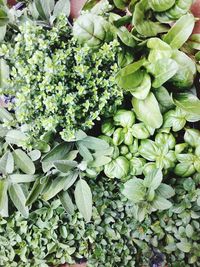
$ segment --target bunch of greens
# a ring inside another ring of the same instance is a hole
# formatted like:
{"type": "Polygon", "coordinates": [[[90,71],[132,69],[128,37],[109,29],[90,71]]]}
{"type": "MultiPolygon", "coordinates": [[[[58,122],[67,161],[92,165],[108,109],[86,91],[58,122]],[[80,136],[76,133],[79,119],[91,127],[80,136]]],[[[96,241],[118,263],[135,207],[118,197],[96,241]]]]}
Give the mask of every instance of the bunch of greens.
{"type": "MultiPolygon", "coordinates": [[[[76,204],[86,221],[90,221],[92,213],[92,193],[86,180],[97,176],[102,166],[110,162],[113,149],[103,140],[94,137],[88,136],[82,131],[76,132],[76,136],[74,142],[63,142],[53,136],[46,136],[46,141],[48,140],[51,144],[51,146],[43,140],[29,145],[32,149],[26,150],[27,143],[30,139],[24,128],[18,129],[9,129],[1,126],[0,134],[2,147],[0,153],[0,214],[3,216],[8,216],[8,195],[17,209],[21,212],[24,217],[28,217],[29,213],[29,206],[33,204],[41,194],[43,199],[47,201],[58,195],[63,205],[68,212],[73,212],[74,208],[73,202],[70,195],[74,195],[76,204]],[[69,190],[75,185],[74,192],[69,190]]],[[[0,117],[3,116],[4,120],[6,115],[8,121],[13,121],[13,116],[3,108],[0,108],[0,117]]]]}
{"type": "Polygon", "coordinates": [[[16,109],[16,120],[21,124],[27,124],[33,137],[38,137],[47,132],[59,132],[63,140],[70,140],[74,138],[75,131],[80,128],[84,130],[92,127],[100,115],[107,114],[114,110],[117,105],[121,103],[122,94],[115,82],[114,77],[118,69],[116,62],[116,54],[118,50],[118,44],[115,40],[109,44],[105,44],[97,51],[94,54],[89,47],[81,47],[77,45],[75,40],[71,37],[71,30],[65,17],[61,16],[57,21],[54,27],[49,30],[43,28],[32,23],[26,23],[20,27],[20,32],[15,38],[14,44],[3,44],[0,49],[0,55],[4,58],[2,67],[4,73],[8,72],[10,66],[10,73],[5,76],[11,79],[6,86],[5,82],[1,89],[2,93],[16,96],[15,103],[12,107],[16,109]]]}

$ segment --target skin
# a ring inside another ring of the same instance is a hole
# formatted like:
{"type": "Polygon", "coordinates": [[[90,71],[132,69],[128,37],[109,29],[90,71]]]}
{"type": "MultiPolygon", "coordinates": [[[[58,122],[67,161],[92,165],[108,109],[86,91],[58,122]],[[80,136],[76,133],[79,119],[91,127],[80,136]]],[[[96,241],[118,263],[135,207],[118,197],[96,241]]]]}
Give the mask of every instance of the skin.
{"type": "Polygon", "coordinates": [[[195,17],[198,18],[199,18],[199,21],[197,21],[194,29],[193,33],[198,33],[200,34],[200,0],[196,0],[192,6],[191,10],[195,17]]]}

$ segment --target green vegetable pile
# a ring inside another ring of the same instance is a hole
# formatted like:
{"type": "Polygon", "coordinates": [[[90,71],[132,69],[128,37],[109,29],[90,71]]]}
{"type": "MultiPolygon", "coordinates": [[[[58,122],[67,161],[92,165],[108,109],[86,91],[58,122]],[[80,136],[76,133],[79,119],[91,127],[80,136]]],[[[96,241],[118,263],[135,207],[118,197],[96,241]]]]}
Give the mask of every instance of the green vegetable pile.
{"type": "Polygon", "coordinates": [[[200,267],[200,241],[199,237],[200,219],[200,110],[199,88],[200,84],[200,34],[192,34],[196,19],[190,11],[193,0],[87,0],[79,17],[73,20],[70,16],[70,0],[42,0],[24,1],[9,9],[4,0],[0,0],[0,93],[5,103],[4,107],[0,106],[0,265],[8,267],[25,266],[45,267],[86,261],[89,267],[141,266],[200,267]]]}

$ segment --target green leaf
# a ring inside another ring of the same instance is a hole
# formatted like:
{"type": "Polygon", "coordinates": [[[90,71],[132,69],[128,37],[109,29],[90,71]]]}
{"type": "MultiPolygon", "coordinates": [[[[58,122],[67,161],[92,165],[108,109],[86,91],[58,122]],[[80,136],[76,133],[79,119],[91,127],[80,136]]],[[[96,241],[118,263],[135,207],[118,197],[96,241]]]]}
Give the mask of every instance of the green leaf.
{"type": "Polygon", "coordinates": [[[149,75],[146,73],[145,72],[143,80],[139,86],[131,89],[129,90],[130,92],[135,98],[140,99],[145,99],[149,93],[151,88],[151,79],[150,75],[149,75]]]}
{"type": "Polygon", "coordinates": [[[35,2],[34,2],[38,12],[40,16],[43,20],[48,20],[50,18],[51,12],[52,11],[51,8],[51,3],[52,1],[35,0],[35,2]]]}
{"type": "Polygon", "coordinates": [[[152,207],[156,209],[157,210],[162,210],[160,211],[168,209],[172,206],[172,203],[163,197],[159,196],[156,196],[153,202],[152,203],[152,207]]]}
{"type": "Polygon", "coordinates": [[[5,7],[1,6],[0,7],[0,27],[5,26],[9,21],[8,11],[5,7]]]}
{"type": "Polygon", "coordinates": [[[161,185],[157,188],[156,193],[157,194],[160,196],[164,197],[166,199],[170,198],[175,195],[175,193],[174,189],[170,186],[166,184],[162,183],[163,184],[159,184],[161,185]]]}
{"type": "Polygon", "coordinates": [[[9,175],[9,177],[11,180],[11,181],[13,184],[18,183],[29,183],[35,181],[37,177],[37,175],[33,175],[19,174],[11,174],[13,175],[9,175]]]}
{"type": "Polygon", "coordinates": [[[175,60],[173,60],[169,58],[162,58],[164,59],[160,59],[149,65],[147,67],[148,72],[152,74],[154,77],[154,81],[152,85],[154,88],[158,88],[160,87],[171,78],[176,74],[179,68],[178,65],[175,60]]]}
{"type": "MultiPolygon", "coordinates": [[[[7,84],[7,82],[9,78],[9,67],[5,60],[1,58],[0,59],[0,88],[4,88],[7,84]]],[[[2,30],[2,27],[0,27],[0,30],[2,30]]]]}
{"type": "Polygon", "coordinates": [[[194,26],[195,20],[193,15],[191,14],[187,14],[183,16],[172,26],[172,27],[164,37],[164,39],[163,39],[166,43],[170,44],[171,47],[175,49],[179,49],[187,40],[192,33],[194,26]]]}
{"type": "Polygon", "coordinates": [[[20,185],[18,184],[12,184],[9,188],[9,195],[12,201],[15,206],[21,213],[25,218],[27,218],[29,214],[29,210],[28,207],[25,206],[26,199],[23,191],[20,185]]]}
{"type": "Polygon", "coordinates": [[[47,184],[48,180],[48,176],[47,178],[46,176],[44,181],[44,177],[39,178],[39,176],[35,181],[35,182],[26,200],[26,206],[28,206],[35,202],[42,193],[47,184]]]}
{"type": "Polygon", "coordinates": [[[11,122],[13,120],[13,116],[4,108],[0,106],[0,120],[3,122],[11,122]]]}
{"type": "Polygon", "coordinates": [[[127,0],[113,0],[114,3],[116,7],[123,10],[124,9],[128,6],[129,1],[127,0]]]}
{"type": "Polygon", "coordinates": [[[113,144],[116,146],[118,146],[123,143],[125,134],[123,130],[123,128],[118,128],[114,131],[113,136],[113,144]]]}
{"type": "Polygon", "coordinates": [[[186,227],[185,231],[188,238],[192,238],[193,234],[194,234],[194,230],[192,226],[190,225],[192,224],[188,224],[186,227]]]}
{"type": "Polygon", "coordinates": [[[172,7],[175,3],[175,0],[150,0],[149,3],[150,7],[155,11],[158,12],[162,12],[167,10],[172,7]]]}
{"type": "Polygon", "coordinates": [[[163,178],[162,171],[160,169],[156,169],[148,173],[143,182],[143,185],[148,188],[155,190],[160,186],[163,178]]]}
{"type": "Polygon", "coordinates": [[[188,93],[180,93],[177,95],[173,97],[175,105],[183,110],[186,114],[186,118],[187,120],[192,122],[200,120],[200,101],[195,95],[188,93]],[[194,119],[195,117],[195,121],[194,119]]]}
{"type": "Polygon", "coordinates": [[[63,173],[68,173],[69,171],[70,170],[76,167],[78,166],[76,165],[78,165],[76,161],[68,160],[56,160],[58,161],[54,161],[54,165],[58,171],[62,172],[63,173]]]}
{"type": "Polygon", "coordinates": [[[79,152],[80,154],[86,162],[90,162],[93,161],[93,157],[89,150],[86,146],[83,145],[81,141],[78,141],[76,144],[79,152]]]}
{"type": "Polygon", "coordinates": [[[132,100],[132,104],[135,112],[138,119],[145,123],[145,125],[147,125],[155,129],[160,128],[163,122],[163,120],[159,107],[158,103],[154,95],[150,92],[148,96],[147,96],[145,100],[141,100],[134,98],[132,100]]]}
{"type": "Polygon", "coordinates": [[[27,135],[24,133],[18,130],[11,130],[7,133],[6,138],[6,142],[10,144],[14,144],[20,146],[24,145],[28,139],[27,135]]]}
{"type": "Polygon", "coordinates": [[[52,163],[57,160],[61,160],[66,159],[67,156],[70,151],[71,148],[71,144],[66,142],[62,142],[64,143],[61,143],[56,146],[48,153],[42,158],[42,162],[45,162],[52,163]]]}
{"type": "Polygon", "coordinates": [[[143,180],[136,178],[132,178],[134,179],[131,179],[124,184],[124,189],[123,187],[122,193],[123,195],[134,203],[137,203],[144,200],[145,198],[146,191],[144,186],[143,184],[143,180]]]}
{"type": "Polygon", "coordinates": [[[171,128],[172,126],[172,130],[175,132],[179,131],[185,127],[186,121],[185,116],[186,118],[186,113],[181,109],[179,108],[174,109],[176,110],[171,110],[164,114],[164,123],[163,127],[166,128],[171,128]]]}
{"type": "Polygon", "coordinates": [[[43,195],[43,199],[46,201],[50,200],[52,198],[57,195],[57,194],[63,190],[67,190],[76,180],[78,176],[77,172],[73,173],[71,173],[67,176],[63,177],[61,175],[61,177],[59,176],[53,180],[50,186],[47,190],[43,195]]]}
{"type": "Polygon", "coordinates": [[[154,38],[152,38],[148,39],[147,43],[147,47],[150,48],[150,52],[148,58],[148,60],[152,63],[153,63],[160,59],[167,58],[171,58],[172,54],[172,48],[166,43],[160,39],[156,37],[154,38]]]}
{"type": "Polygon", "coordinates": [[[150,161],[155,161],[160,152],[159,148],[156,144],[156,143],[151,140],[147,139],[146,140],[142,140],[141,144],[139,148],[139,154],[146,159],[150,161]]]}
{"type": "Polygon", "coordinates": [[[11,152],[7,152],[1,157],[0,162],[0,172],[2,172],[4,174],[12,173],[14,170],[14,160],[11,152]]]}
{"type": "Polygon", "coordinates": [[[129,90],[138,86],[142,83],[144,76],[144,71],[141,70],[141,68],[144,64],[146,60],[144,59],[142,59],[127,66],[122,69],[117,73],[116,77],[116,81],[119,87],[120,87],[126,90],[129,90]]]}
{"type": "Polygon", "coordinates": [[[185,132],[184,137],[184,141],[189,144],[189,145],[193,147],[197,147],[200,143],[200,131],[196,129],[186,129],[185,132]]]}
{"type": "Polygon", "coordinates": [[[139,34],[149,37],[151,36],[155,36],[160,33],[165,32],[167,31],[167,27],[157,22],[154,22],[147,19],[146,13],[150,10],[150,6],[148,0],[140,0],[135,6],[133,14],[133,24],[139,34]]]}
{"type": "Polygon", "coordinates": [[[0,214],[1,212],[4,208],[4,203],[7,193],[8,185],[8,181],[4,179],[0,179],[0,214]]]}
{"type": "Polygon", "coordinates": [[[68,213],[72,215],[73,213],[74,215],[74,209],[75,211],[74,205],[67,191],[62,191],[59,195],[60,200],[63,206],[68,213]]]}
{"type": "Polygon", "coordinates": [[[187,43],[188,44],[190,48],[197,50],[200,50],[200,34],[192,34],[189,39],[187,43]]]}
{"type": "Polygon", "coordinates": [[[176,244],[178,249],[182,251],[182,252],[189,253],[191,249],[192,248],[190,243],[186,241],[185,242],[184,240],[176,244]]]}
{"type": "Polygon", "coordinates": [[[34,174],[35,172],[35,167],[33,161],[29,158],[31,157],[28,157],[26,153],[20,149],[15,149],[17,150],[14,150],[13,154],[15,163],[18,168],[22,171],[27,174],[34,174]]]}
{"type": "Polygon", "coordinates": [[[90,136],[87,136],[87,137],[80,141],[79,140],[79,145],[80,143],[89,149],[96,150],[104,150],[109,148],[109,146],[107,142],[99,138],[94,137],[90,136]]]}
{"type": "Polygon", "coordinates": [[[189,88],[193,85],[194,79],[196,72],[196,66],[194,61],[188,56],[184,53],[180,51],[177,50],[173,52],[172,59],[175,60],[179,67],[178,71],[177,72],[170,80],[171,83],[175,86],[179,88],[189,88]]]}
{"type": "Polygon", "coordinates": [[[133,125],[131,129],[132,134],[135,138],[140,139],[147,139],[150,135],[150,134],[147,128],[144,123],[137,123],[133,125]]]}
{"type": "Polygon", "coordinates": [[[154,90],[154,94],[159,104],[160,109],[162,113],[165,113],[166,112],[174,107],[174,102],[173,104],[172,98],[167,89],[162,86],[163,87],[156,88],[156,90],[154,90]]]}
{"type": "Polygon", "coordinates": [[[73,34],[76,39],[82,44],[86,43],[89,47],[96,48],[100,47],[104,42],[112,40],[113,36],[113,35],[111,31],[111,25],[102,17],[95,14],[89,13],[82,15],[75,21],[73,28],[73,34]]]}
{"type": "Polygon", "coordinates": [[[54,18],[55,17],[57,17],[62,14],[66,15],[68,17],[70,13],[70,1],[68,0],[59,0],[55,5],[53,13],[54,18]]]}
{"type": "MultiPolygon", "coordinates": [[[[0,41],[1,43],[4,39],[6,34],[7,28],[6,24],[5,26],[1,26],[0,29],[0,41]]],[[[0,85],[0,87],[1,87],[1,86],[0,85]]]]}
{"type": "Polygon", "coordinates": [[[136,42],[132,34],[128,31],[126,27],[122,27],[122,28],[117,30],[117,34],[120,39],[126,46],[130,47],[134,47],[136,46],[136,42]]]}
{"type": "Polygon", "coordinates": [[[40,150],[35,149],[35,150],[30,151],[28,154],[32,160],[33,161],[37,161],[39,158],[40,160],[41,154],[40,150]]]}
{"type": "Polygon", "coordinates": [[[106,165],[105,165],[104,169],[105,175],[109,177],[110,178],[116,178],[120,179],[126,177],[128,175],[129,169],[129,162],[125,157],[121,156],[112,161],[106,165]]]}
{"type": "Polygon", "coordinates": [[[135,117],[134,112],[130,111],[131,110],[119,109],[115,114],[113,118],[114,122],[115,125],[119,125],[123,127],[131,127],[135,122],[135,117]]]}
{"type": "Polygon", "coordinates": [[[174,173],[179,176],[182,177],[188,177],[195,173],[195,168],[193,164],[192,165],[190,161],[186,162],[188,161],[184,162],[182,162],[176,165],[175,170],[174,168],[174,173]]]}
{"type": "Polygon", "coordinates": [[[75,194],[75,198],[76,204],[80,212],[83,216],[87,223],[88,222],[91,220],[92,214],[92,194],[90,188],[85,180],[81,179],[77,182],[76,186],[74,194],[75,194]]]}

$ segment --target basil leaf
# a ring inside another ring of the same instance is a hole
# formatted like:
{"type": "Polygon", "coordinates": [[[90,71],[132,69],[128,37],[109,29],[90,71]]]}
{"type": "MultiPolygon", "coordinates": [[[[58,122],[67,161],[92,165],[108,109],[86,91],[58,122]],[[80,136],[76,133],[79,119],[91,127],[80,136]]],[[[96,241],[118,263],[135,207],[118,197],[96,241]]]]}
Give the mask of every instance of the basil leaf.
{"type": "Polygon", "coordinates": [[[123,187],[122,193],[123,195],[134,203],[137,203],[145,199],[146,192],[145,188],[143,184],[143,180],[136,178],[132,178],[134,179],[131,179],[124,184],[124,189],[123,187]]]}
{"type": "Polygon", "coordinates": [[[127,66],[122,69],[117,73],[116,77],[116,81],[119,87],[120,87],[126,90],[129,90],[136,87],[140,85],[143,80],[144,76],[144,72],[141,69],[141,68],[144,64],[146,60],[144,59],[142,59],[127,66]]]}
{"type": "Polygon", "coordinates": [[[145,72],[143,80],[139,86],[131,89],[129,90],[130,92],[135,98],[140,99],[145,99],[149,93],[151,88],[151,77],[146,73],[145,72]]]}
{"type": "Polygon", "coordinates": [[[150,0],[149,3],[150,6],[154,11],[161,12],[165,11],[172,7],[175,3],[175,0],[150,0]]]}
{"type": "Polygon", "coordinates": [[[107,177],[108,176],[110,178],[116,178],[120,179],[126,177],[128,175],[129,169],[129,162],[125,157],[121,156],[119,156],[104,167],[104,171],[107,177]]]}
{"type": "Polygon", "coordinates": [[[148,96],[144,100],[140,100],[135,98],[132,99],[132,104],[135,112],[138,119],[145,123],[145,125],[147,125],[155,129],[160,128],[161,124],[162,126],[163,120],[159,107],[158,103],[154,95],[150,92],[148,96]]]}
{"type": "Polygon", "coordinates": [[[92,194],[90,188],[85,180],[81,179],[77,182],[76,186],[74,194],[75,194],[75,198],[76,204],[80,212],[83,216],[87,223],[88,222],[91,220],[92,214],[92,194]]]}
{"type": "Polygon", "coordinates": [[[150,52],[148,58],[148,59],[151,63],[155,62],[160,59],[165,58],[171,58],[172,54],[172,50],[170,46],[166,43],[160,39],[158,38],[150,38],[147,42],[147,47],[150,48],[150,52]]]}
{"type": "Polygon", "coordinates": [[[162,183],[163,184],[159,184],[161,185],[157,188],[156,193],[166,199],[170,198],[175,195],[175,193],[174,189],[170,186],[166,184],[162,183]]]}
{"type": "Polygon", "coordinates": [[[123,27],[123,28],[117,30],[117,34],[120,39],[126,46],[130,47],[134,47],[136,46],[136,42],[133,36],[126,28],[127,27],[123,27]]]}
{"type": "Polygon", "coordinates": [[[193,15],[191,14],[187,14],[183,16],[172,26],[172,27],[164,37],[163,40],[167,43],[173,48],[178,49],[184,44],[192,33],[194,26],[195,20],[193,15]]]}
{"type": "Polygon", "coordinates": [[[147,66],[147,71],[153,75],[155,79],[152,85],[154,88],[158,88],[160,87],[171,78],[176,74],[179,68],[178,65],[175,60],[168,58],[164,58],[156,61],[147,66]]]}
{"type": "Polygon", "coordinates": [[[160,109],[162,113],[164,113],[173,108],[174,106],[174,104],[171,96],[168,91],[165,87],[161,86],[162,87],[157,88],[153,91],[156,98],[159,104],[160,109]]]}
{"type": "Polygon", "coordinates": [[[159,154],[159,149],[157,145],[152,140],[146,139],[147,140],[142,140],[141,144],[139,148],[139,154],[146,159],[150,161],[155,161],[157,157],[159,154]]]}
{"type": "Polygon", "coordinates": [[[115,114],[113,118],[114,122],[115,125],[119,125],[123,127],[131,127],[135,122],[135,116],[134,112],[123,109],[119,109],[115,114]]]}
{"type": "Polygon", "coordinates": [[[153,190],[155,190],[159,187],[161,183],[163,178],[162,171],[160,169],[156,169],[148,173],[143,182],[143,184],[144,186],[153,190]]]}

